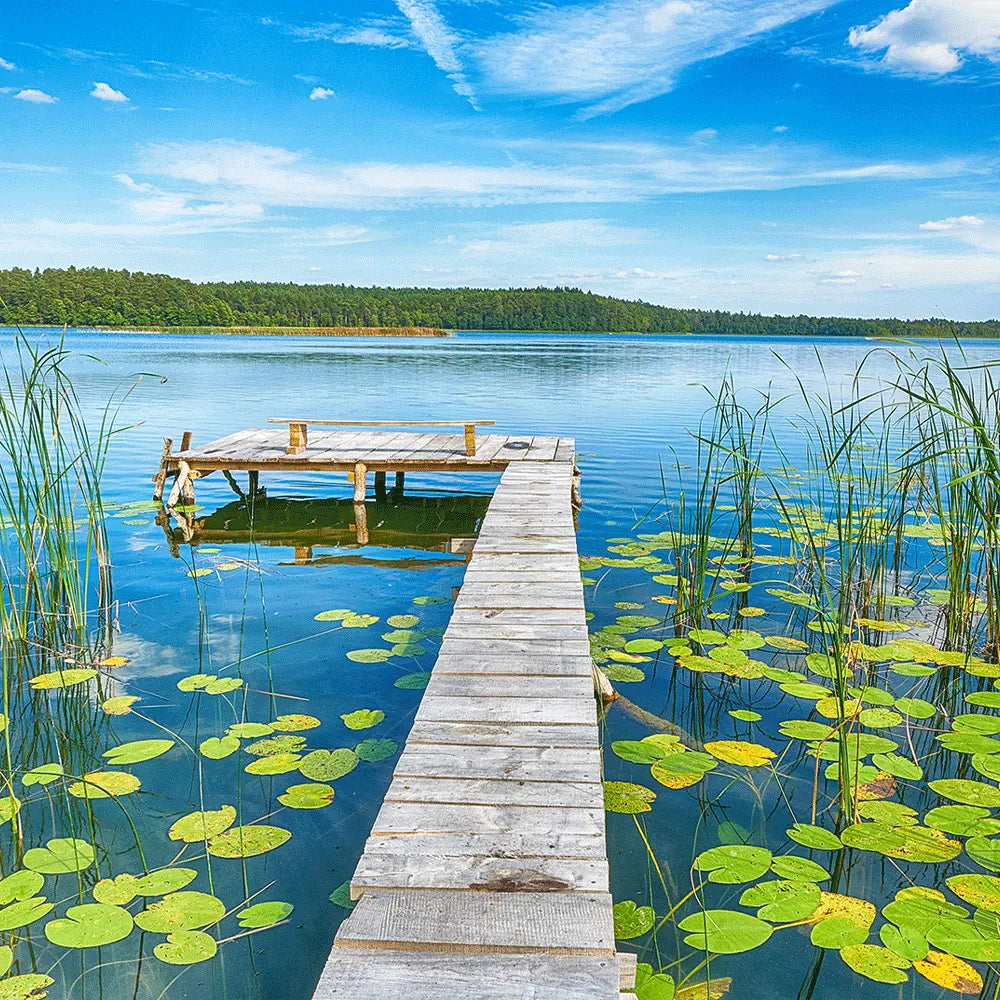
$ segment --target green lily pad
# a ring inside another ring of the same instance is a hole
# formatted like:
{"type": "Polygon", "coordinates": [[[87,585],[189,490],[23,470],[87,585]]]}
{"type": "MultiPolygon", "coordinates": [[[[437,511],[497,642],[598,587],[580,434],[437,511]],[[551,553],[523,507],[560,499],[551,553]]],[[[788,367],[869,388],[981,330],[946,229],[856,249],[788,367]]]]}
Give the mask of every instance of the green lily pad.
{"type": "Polygon", "coordinates": [[[279,716],[270,722],[270,728],[275,731],[282,732],[293,732],[306,731],[321,726],[320,720],[312,716],[294,713],[279,716]]]}
{"type": "Polygon", "coordinates": [[[6,906],[0,908],[0,931],[7,931],[26,926],[46,915],[53,909],[53,905],[46,898],[39,896],[34,896],[13,902],[6,906]]]}
{"type": "Polygon", "coordinates": [[[811,849],[832,851],[842,849],[843,845],[839,837],[830,831],[814,825],[801,823],[796,823],[786,833],[789,838],[803,846],[811,849]]]}
{"type": "Polygon", "coordinates": [[[55,982],[49,975],[34,973],[29,973],[10,977],[0,980],[0,1000],[41,1000],[48,995],[45,990],[55,982]]]}
{"type": "Polygon", "coordinates": [[[966,919],[944,919],[927,928],[925,935],[930,945],[957,957],[974,961],[992,962],[1000,959],[1000,941],[995,931],[988,937],[975,921],[966,919]]]}
{"type": "Polygon", "coordinates": [[[61,670],[55,670],[37,675],[29,679],[30,686],[35,690],[51,690],[62,689],[85,683],[98,675],[98,670],[90,668],[69,668],[61,670]]]}
{"type": "Polygon", "coordinates": [[[277,736],[266,737],[251,744],[245,748],[246,753],[256,756],[265,757],[285,753],[298,753],[304,748],[306,741],[304,737],[294,734],[282,734],[277,736]]]}
{"type": "Polygon", "coordinates": [[[808,859],[798,857],[791,855],[775,856],[771,862],[771,870],[783,879],[816,883],[827,880],[831,877],[828,871],[820,865],[808,859]]]}
{"type": "Polygon", "coordinates": [[[926,934],[930,927],[945,919],[962,919],[968,916],[968,912],[965,908],[947,901],[940,891],[928,887],[914,886],[898,891],[894,900],[883,908],[884,917],[901,929],[909,927],[914,929],[922,934],[926,934]]]}
{"type": "Polygon", "coordinates": [[[687,787],[701,780],[705,773],[718,767],[718,763],[712,756],[696,751],[672,753],[653,764],[650,773],[655,780],[669,788],[680,788],[687,787]]]}
{"type": "Polygon", "coordinates": [[[0,881],[0,906],[15,901],[23,901],[36,895],[45,883],[42,875],[34,871],[26,870],[20,870],[12,873],[0,881]]]}
{"type": "Polygon", "coordinates": [[[259,738],[271,734],[273,730],[272,726],[268,724],[256,722],[242,722],[230,725],[226,731],[226,735],[242,739],[245,738],[259,738]]]}
{"type": "Polygon", "coordinates": [[[145,896],[157,896],[175,892],[191,883],[197,877],[197,873],[194,869],[186,868],[174,868],[170,867],[157,870],[139,877],[135,889],[136,895],[145,896]]]}
{"type": "Polygon", "coordinates": [[[758,917],[769,922],[782,923],[801,920],[812,914],[821,901],[821,891],[815,883],[807,881],[765,881],[744,891],[739,900],[741,906],[758,907],[758,917]]]}
{"type": "Polygon", "coordinates": [[[929,782],[929,787],[936,793],[959,803],[992,808],[1000,806],[1000,788],[980,782],[963,779],[940,779],[929,782]]]}
{"type": "Polygon", "coordinates": [[[634,763],[645,764],[652,764],[668,755],[672,752],[676,752],[676,742],[672,751],[669,747],[650,742],[626,740],[628,741],[614,741],[611,746],[612,752],[621,759],[634,763]]]}
{"type": "Polygon", "coordinates": [[[236,858],[257,856],[271,851],[283,845],[291,836],[291,832],[282,828],[260,824],[260,825],[236,827],[214,837],[209,841],[208,850],[211,855],[222,858],[236,858]]]}
{"type": "Polygon", "coordinates": [[[383,648],[369,648],[349,651],[346,655],[351,661],[362,663],[378,663],[385,662],[393,656],[392,650],[383,648]]]}
{"type": "MultiPolygon", "coordinates": [[[[675,1000],[676,994],[676,983],[672,976],[667,973],[654,973],[651,965],[647,963],[637,963],[634,993],[637,1000],[675,1000]]],[[[699,1000],[706,1000],[716,995],[706,991],[696,995],[692,994],[691,1000],[697,996],[699,1000]]]]}
{"type": "Polygon", "coordinates": [[[896,699],[894,707],[899,711],[911,718],[920,719],[926,719],[931,717],[936,714],[937,710],[933,704],[921,699],[904,697],[896,699]]]}
{"type": "Polygon", "coordinates": [[[840,951],[841,958],[852,970],[869,979],[879,982],[893,984],[906,982],[908,978],[907,973],[911,964],[908,960],[888,949],[880,946],[867,944],[857,944],[844,947],[840,951]]]}
{"type": "Polygon", "coordinates": [[[166,941],[154,946],[153,953],[158,960],[167,964],[178,965],[193,965],[213,958],[217,952],[217,943],[211,935],[197,930],[181,930],[168,934],[166,941]]]}
{"type": "Polygon", "coordinates": [[[175,741],[166,739],[150,739],[122,744],[105,751],[102,755],[111,765],[119,766],[139,763],[153,759],[166,753],[175,746],[175,741]]]}
{"type": "Polygon", "coordinates": [[[772,853],[765,848],[742,845],[724,845],[703,851],[695,860],[692,866],[695,870],[708,873],[708,881],[715,883],[734,884],[751,881],[759,878],[769,870],[772,862],[772,853]]]}
{"type": "Polygon", "coordinates": [[[351,772],[358,765],[359,755],[354,751],[347,748],[331,750],[316,750],[306,755],[298,765],[298,769],[303,776],[317,782],[327,782],[335,780],[351,772]]]}
{"type": "Polygon", "coordinates": [[[67,909],[65,917],[53,920],[45,925],[45,934],[49,941],[58,946],[77,949],[105,946],[124,939],[131,933],[133,926],[133,916],[122,907],[101,903],[75,905],[67,909]]]}
{"type": "Polygon", "coordinates": [[[969,856],[981,866],[992,871],[1000,872],[1000,839],[977,836],[966,841],[965,848],[969,856]]]}
{"type": "Polygon", "coordinates": [[[353,712],[344,714],[340,716],[344,723],[349,729],[358,730],[370,728],[382,722],[384,718],[384,712],[380,710],[360,709],[353,712]]]}
{"type": "Polygon", "coordinates": [[[215,678],[209,681],[204,687],[204,693],[211,695],[222,695],[236,690],[243,686],[243,680],[239,678],[226,678],[215,678]]]}
{"type": "Polygon", "coordinates": [[[334,609],[321,612],[314,617],[314,620],[323,622],[330,621],[341,621],[352,616],[355,613],[349,609],[334,609]]]}
{"type": "Polygon", "coordinates": [[[45,847],[29,849],[24,855],[23,862],[26,868],[42,874],[60,874],[77,872],[85,869],[95,862],[95,853],[93,847],[85,841],[74,838],[56,838],[47,842],[45,847]]]}
{"type": "Polygon", "coordinates": [[[278,801],[287,807],[297,809],[313,809],[325,807],[332,803],[334,795],[334,789],[330,784],[316,783],[291,785],[284,793],[278,796],[278,801]]]}
{"type": "Polygon", "coordinates": [[[385,622],[393,628],[409,629],[418,625],[420,621],[419,617],[409,614],[402,614],[388,617],[385,622]]]}
{"type": "Polygon", "coordinates": [[[687,916],[677,925],[679,930],[689,932],[683,942],[694,948],[716,954],[735,954],[751,950],[766,942],[774,931],[771,925],[756,917],[735,911],[711,909],[687,916]]]}
{"type": "Polygon", "coordinates": [[[656,793],[644,786],[628,782],[605,781],[604,786],[604,799],[605,809],[610,812],[628,814],[636,814],[650,811],[652,802],[656,799],[656,793]]]}
{"type": "Polygon", "coordinates": [[[272,901],[255,904],[237,913],[240,927],[256,929],[271,926],[287,918],[293,910],[292,904],[279,901],[272,901]]]}
{"type": "Polygon", "coordinates": [[[1000,878],[992,876],[979,874],[960,874],[946,878],[946,883],[953,893],[974,907],[994,913],[1000,914],[1000,878]]]}
{"type": "Polygon", "coordinates": [[[92,892],[95,902],[120,906],[125,906],[135,898],[139,879],[129,873],[124,873],[112,878],[100,879],[94,886],[92,892]]]}
{"type": "Polygon", "coordinates": [[[199,746],[199,753],[208,759],[219,760],[230,756],[240,748],[240,740],[234,736],[225,736],[221,738],[213,737],[205,739],[199,746]]]}
{"type": "Polygon", "coordinates": [[[431,675],[429,671],[419,671],[398,677],[394,682],[394,687],[406,690],[424,690],[428,685],[431,675]]]}
{"type": "Polygon", "coordinates": [[[993,735],[1000,733],[1000,717],[974,713],[955,716],[952,720],[952,727],[955,731],[973,733],[986,736],[993,735]]]}
{"type": "Polygon", "coordinates": [[[923,769],[908,758],[895,753],[876,753],[872,759],[873,766],[900,779],[916,781],[923,777],[923,769]]]}
{"type": "Polygon", "coordinates": [[[921,932],[915,928],[905,925],[901,927],[886,923],[879,929],[879,936],[883,945],[902,957],[913,962],[921,961],[927,956],[929,949],[928,943],[921,932]]]}
{"type": "Polygon", "coordinates": [[[357,900],[351,899],[351,884],[349,880],[339,885],[329,897],[330,901],[339,906],[349,910],[353,909],[357,904],[357,900]]]}
{"type": "Polygon", "coordinates": [[[866,939],[869,932],[868,928],[847,917],[830,917],[816,923],[812,928],[810,934],[811,943],[816,947],[830,949],[840,949],[844,947],[863,943],[866,939]]]}
{"type": "Polygon", "coordinates": [[[360,760],[371,763],[381,762],[394,756],[398,748],[394,740],[387,738],[381,739],[370,739],[362,741],[353,749],[360,760]]]}
{"type": "Polygon", "coordinates": [[[737,709],[735,710],[729,710],[728,713],[731,717],[739,721],[750,722],[756,722],[761,720],[762,716],[755,711],[743,709],[737,709]]]}
{"type": "Polygon", "coordinates": [[[34,768],[23,775],[21,779],[22,784],[27,787],[38,785],[47,785],[65,775],[64,769],[61,763],[47,763],[34,768]]]}
{"type": "Polygon", "coordinates": [[[299,754],[289,753],[279,753],[254,760],[244,769],[246,773],[262,776],[273,776],[291,772],[297,769],[303,758],[299,754]]]}
{"type": "Polygon", "coordinates": [[[135,922],[142,930],[159,933],[169,934],[178,931],[202,929],[219,921],[225,915],[226,909],[222,901],[212,895],[195,891],[182,891],[172,893],[149,905],[135,917],[135,922]]]}
{"type": "Polygon", "coordinates": [[[989,810],[982,807],[963,805],[947,805],[930,810],[924,818],[924,824],[930,828],[940,830],[945,833],[966,837],[989,836],[1000,832],[1000,820],[992,819],[989,810]]]}
{"type": "Polygon", "coordinates": [[[959,842],[949,839],[939,831],[917,826],[895,827],[883,822],[853,824],[841,833],[842,842],[849,847],[877,852],[894,858],[918,862],[935,863],[950,860],[960,852],[961,846],[959,842]]]}
{"type": "Polygon", "coordinates": [[[617,940],[629,940],[640,936],[652,929],[655,921],[654,910],[649,906],[638,906],[634,901],[626,900],[613,905],[614,935],[617,940]]]}
{"type": "Polygon", "coordinates": [[[230,828],[235,821],[237,812],[232,805],[222,805],[219,810],[195,811],[175,821],[168,830],[168,835],[171,840],[193,843],[210,839],[230,828]]]}
{"type": "Polygon", "coordinates": [[[79,781],[71,783],[67,788],[68,793],[76,797],[92,800],[123,796],[137,791],[141,786],[141,782],[139,778],[127,772],[115,771],[99,771],[86,774],[79,781]]]}

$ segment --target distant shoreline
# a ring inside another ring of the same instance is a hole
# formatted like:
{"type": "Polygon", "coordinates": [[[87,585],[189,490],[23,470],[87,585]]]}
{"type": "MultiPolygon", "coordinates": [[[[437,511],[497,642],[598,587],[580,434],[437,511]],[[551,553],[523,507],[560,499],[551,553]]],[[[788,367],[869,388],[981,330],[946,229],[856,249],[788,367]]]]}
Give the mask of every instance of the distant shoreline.
{"type": "Polygon", "coordinates": [[[79,330],[106,333],[139,333],[238,336],[307,336],[330,337],[403,337],[432,338],[453,336],[451,332],[435,327],[383,326],[335,327],[253,326],[218,327],[214,326],[115,326],[90,325],[71,328],[79,330]]]}

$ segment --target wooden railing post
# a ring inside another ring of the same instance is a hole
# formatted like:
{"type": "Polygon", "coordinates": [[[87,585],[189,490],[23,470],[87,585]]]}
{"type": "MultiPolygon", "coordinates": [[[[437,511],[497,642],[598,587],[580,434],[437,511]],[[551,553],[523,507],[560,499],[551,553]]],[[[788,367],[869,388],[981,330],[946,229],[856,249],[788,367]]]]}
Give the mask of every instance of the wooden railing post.
{"type": "Polygon", "coordinates": [[[475,424],[464,424],[466,456],[474,456],[476,452],[475,424]]]}

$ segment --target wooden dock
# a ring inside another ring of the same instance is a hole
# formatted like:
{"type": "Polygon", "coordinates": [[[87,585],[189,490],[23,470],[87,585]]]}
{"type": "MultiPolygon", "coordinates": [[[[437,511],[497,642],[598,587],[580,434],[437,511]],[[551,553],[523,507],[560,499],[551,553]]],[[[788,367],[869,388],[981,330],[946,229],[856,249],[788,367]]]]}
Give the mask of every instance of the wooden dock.
{"type": "Polygon", "coordinates": [[[367,471],[503,471],[481,526],[437,661],[350,887],[358,905],[340,927],[313,1000],[615,1000],[634,983],[635,956],[616,954],[608,869],[597,709],[575,533],[578,476],[572,439],[491,435],[468,442],[468,435],[316,432],[290,443],[285,431],[248,431],[172,456],[166,447],[160,473],[193,479],[218,469],[352,471],[362,508],[367,471]]]}

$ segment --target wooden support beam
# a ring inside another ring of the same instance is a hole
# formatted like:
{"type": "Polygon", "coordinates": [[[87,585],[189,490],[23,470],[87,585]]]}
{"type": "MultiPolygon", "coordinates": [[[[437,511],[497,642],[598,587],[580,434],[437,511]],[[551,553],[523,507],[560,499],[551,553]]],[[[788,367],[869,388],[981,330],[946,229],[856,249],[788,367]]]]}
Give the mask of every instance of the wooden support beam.
{"type": "Polygon", "coordinates": [[[476,453],[476,449],[475,424],[466,423],[464,426],[466,456],[474,456],[476,453]]]}
{"type": "Polygon", "coordinates": [[[289,424],[289,443],[286,449],[286,454],[301,454],[305,452],[307,445],[307,423],[295,423],[293,422],[289,424]]]}
{"type": "Polygon", "coordinates": [[[386,484],[386,471],[376,471],[374,476],[376,500],[384,503],[387,497],[386,484]]]}
{"type": "Polygon", "coordinates": [[[394,493],[399,497],[402,497],[404,493],[405,475],[404,471],[398,469],[395,473],[394,493]]]}
{"type": "Polygon", "coordinates": [[[187,451],[191,447],[192,431],[185,431],[182,436],[181,447],[181,452],[187,451]]]}
{"type": "Polygon", "coordinates": [[[191,472],[190,467],[186,461],[180,460],[178,468],[178,472],[169,495],[166,506],[169,508],[175,507],[182,494],[188,482],[191,472]]]}
{"type": "Polygon", "coordinates": [[[363,503],[366,496],[366,486],[367,470],[365,464],[360,462],[355,465],[354,474],[354,501],[363,503]]]}
{"type": "Polygon", "coordinates": [[[168,459],[170,455],[172,446],[172,439],[168,438],[163,438],[164,445],[160,463],[157,473],[153,476],[154,487],[153,500],[157,501],[161,501],[166,479],[168,472],[168,459]]]}

